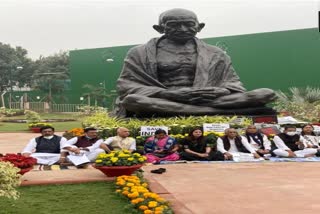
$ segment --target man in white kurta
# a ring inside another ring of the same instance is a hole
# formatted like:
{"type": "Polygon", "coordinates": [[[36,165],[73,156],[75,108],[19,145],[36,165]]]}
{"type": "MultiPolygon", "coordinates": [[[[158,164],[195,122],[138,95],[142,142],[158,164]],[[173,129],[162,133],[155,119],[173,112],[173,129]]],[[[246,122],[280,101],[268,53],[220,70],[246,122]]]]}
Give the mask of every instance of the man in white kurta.
{"type": "MultiPolygon", "coordinates": [[[[66,145],[63,148],[65,152],[67,151],[70,155],[66,157],[75,165],[80,165],[84,163],[93,162],[95,161],[97,157],[100,153],[104,153],[104,150],[100,149],[100,145],[103,141],[102,139],[98,138],[98,134],[96,128],[89,127],[84,129],[85,135],[83,136],[71,138],[71,139],[67,141],[66,145]]],[[[64,154],[67,155],[66,153],[64,154]]]]}
{"type": "Polygon", "coordinates": [[[217,143],[217,150],[222,153],[224,154],[225,160],[235,160],[242,156],[243,157],[247,156],[249,161],[249,159],[257,158],[261,158],[260,157],[256,152],[253,147],[251,147],[246,138],[238,135],[237,131],[232,128],[230,128],[225,130],[225,136],[218,138],[217,143]]]}
{"type": "Polygon", "coordinates": [[[128,150],[131,152],[135,151],[136,149],[136,141],[134,138],[130,137],[129,138],[130,133],[128,129],[123,127],[119,127],[117,130],[117,136],[107,138],[100,146],[102,149],[109,153],[112,150],[128,150]]]}
{"type": "Polygon", "coordinates": [[[51,165],[56,163],[59,161],[61,154],[60,155],[61,150],[65,145],[67,141],[66,138],[55,135],[54,134],[54,128],[49,126],[45,126],[40,129],[41,133],[41,136],[36,138],[31,139],[27,145],[22,151],[22,155],[27,157],[31,156],[37,159],[37,163],[40,164],[47,165],[51,165]]]}
{"type": "Polygon", "coordinates": [[[244,137],[246,138],[248,142],[255,151],[261,156],[271,156],[270,151],[271,153],[271,143],[267,136],[258,132],[258,129],[253,125],[249,125],[246,130],[244,137]]]}
{"type": "Polygon", "coordinates": [[[281,157],[287,157],[291,158],[298,157],[309,157],[313,156],[317,153],[317,149],[311,148],[307,148],[304,138],[296,133],[296,127],[292,126],[286,126],[283,133],[279,134],[280,135],[275,136],[273,140],[277,148],[273,152],[276,156],[281,157]]]}

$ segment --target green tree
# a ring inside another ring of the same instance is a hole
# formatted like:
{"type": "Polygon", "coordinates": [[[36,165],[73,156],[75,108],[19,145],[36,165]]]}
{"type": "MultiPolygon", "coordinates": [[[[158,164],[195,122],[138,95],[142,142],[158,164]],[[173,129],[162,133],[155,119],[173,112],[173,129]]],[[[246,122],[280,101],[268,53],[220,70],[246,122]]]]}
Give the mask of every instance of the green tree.
{"type": "Polygon", "coordinates": [[[108,95],[107,96],[105,87],[101,85],[97,86],[92,85],[88,84],[86,84],[82,87],[88,90],[88,92],[83,94],[83,96],[88,97],[90,97],[91,100],[94,100],[94,105],[96,106],[100,106],[105,107],[105,102],[106,98],[110,97],[110,95],[108,95]]]}
{"type": "Polygon", "coordinates": [[[31,59],[27,57],[27,51],[21,47],[12,47],[8,44],[0,43],[0,91],[1,95],[4,91],[10,91],[14,85],[19,87],[26,86],[30,86],[32,81],[33,68],[33,64],[31,59]]]}
{"type": "MultiPolygon", "coordinates": [[[[54,94],[60,94],[68,88],[68,84],[70,80],[69,63],[69,56],[67,52],[62,52],[46,57],[40,57],[40,59],[35,62],[35,69],[33,77],[34,79],[33,88],[37,89],[46,93],[47,95],[46,100],[50,103],[53,101],[52,96],[54,94]]],[[[61,99],[65,99],[62,95],[61,99]]]]}

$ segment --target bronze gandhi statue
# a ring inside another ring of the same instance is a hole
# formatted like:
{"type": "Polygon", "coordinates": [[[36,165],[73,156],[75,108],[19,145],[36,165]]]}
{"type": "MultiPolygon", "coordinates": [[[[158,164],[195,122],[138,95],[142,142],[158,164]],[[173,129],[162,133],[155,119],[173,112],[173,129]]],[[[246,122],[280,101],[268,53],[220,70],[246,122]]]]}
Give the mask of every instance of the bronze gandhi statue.
{"type": "Polygon", "coordinates": [[[250,91],[246,91],[233,68],[230,57],[217,47],[209,45],[196,38],[196,34],[202,30],[205,24],[199,22],[196,14],[191,11],[183,9],[172,9],[162,13],[159,18],[159,24],[152,27],[161,34],[165,34],[162,37],[151,39],[148,43],[134,47],[130,49],[125,59],[123,69],[117,83],[117,88],[119,95],[114,112],[116,116],[121,117],[134,116],[155,116],[200,115],[230,114],[247,115],[266,114],[275,113],[272,109],[264,106],[269,102],[272,101],[277,97],[271,89],[263,88],[250,91]]]}

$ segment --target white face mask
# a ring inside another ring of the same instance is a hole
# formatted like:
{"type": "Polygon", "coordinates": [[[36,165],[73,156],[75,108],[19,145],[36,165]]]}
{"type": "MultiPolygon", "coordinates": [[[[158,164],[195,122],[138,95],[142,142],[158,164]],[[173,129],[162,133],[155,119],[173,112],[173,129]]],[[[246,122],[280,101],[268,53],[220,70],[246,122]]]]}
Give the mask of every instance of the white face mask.
{"type": "Polygon", "coordinates": [[[51,139],[55,136],[52,135],[50,136],[44,136],[45,139],[51,139]]]}
{"type": "Polygon", "coordinates": [[[292,136],[296,134],[296,132],[287,132],[286,134],[290,136],[292,136]]]}

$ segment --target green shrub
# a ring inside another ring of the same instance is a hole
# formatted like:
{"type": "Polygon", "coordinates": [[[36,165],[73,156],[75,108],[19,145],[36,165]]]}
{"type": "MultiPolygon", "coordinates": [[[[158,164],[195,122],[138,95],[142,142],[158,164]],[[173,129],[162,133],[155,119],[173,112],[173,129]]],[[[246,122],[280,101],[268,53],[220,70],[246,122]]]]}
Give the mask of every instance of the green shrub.
{"type": "Polygon", "coordinates": [[[139,131],[141,126],[165,126],[169,127],[169,135],[179,135],[183,136],[191,131],[191,129],[197,126],[201,126],[205,123],[229,123],[233,127],[239,128],[240,127],[244,127],[252,123],[251,119],[246,118],[239,124],[234,124],[233,121],[238,117],[214,116],[197,116],[181,117],[161,118],[157,118],[141,120],[135,118],[125,119],[120,119],[108,116],[107,114],[99,112],[91,116],[87,117],[83,120],[83,127],[95,127],[99,129],[100,135],[101,137],[105,138],[116,135],[116,128],[121,127],[125,127],[129,129],[132,137],[136,137],[140,135],[139,131]]]}
{"type": "Polygon", "coordinates": [[[28,123],[33,123],[42,121],[41,120],[41,119],[40,115],[36,112],[28,110],[25,110],[25,119],[26,119],[28,123]]]}
{"type": "Polygon", "coordinates": [[[19,197],[19,193],[16,189],[16,187],[20,185],[20,175],[17,173],[21,170],[13,166],[14,165],[8,162],[0,161],[0,197],[4,197],[16,199],[19,197]]]}
{"type": "Polygon", "coordinates": [[[289,114],[298,119],[303,120],[310,122],[319,122],[320,112],[320,88],[313,88],[309,87],[303,88],[298,88],[294,87],[289,89],[290,93],[285,93],[281,91],[276,92],[278,96],[277,100],[274,104],[275,109],[280,112],[285,112],[289,114]]]}
{"type": "Polygon", "coordinates": [[[8,109],[4,107],[1,107],[0,110],[0,117],[1,115],[3,116],[10,117],[15,116],[24,115],[24,110],[20,109],[8,109]]]}

